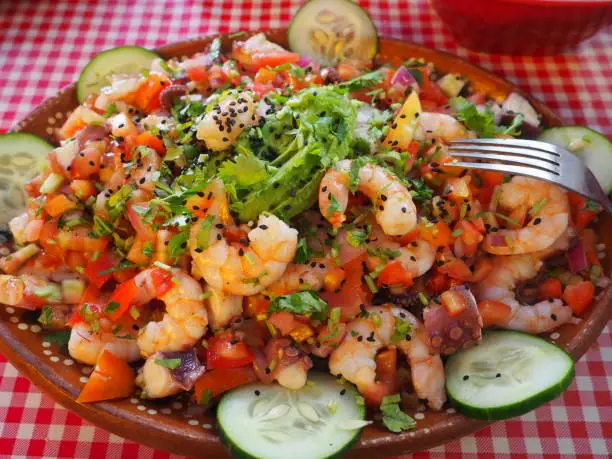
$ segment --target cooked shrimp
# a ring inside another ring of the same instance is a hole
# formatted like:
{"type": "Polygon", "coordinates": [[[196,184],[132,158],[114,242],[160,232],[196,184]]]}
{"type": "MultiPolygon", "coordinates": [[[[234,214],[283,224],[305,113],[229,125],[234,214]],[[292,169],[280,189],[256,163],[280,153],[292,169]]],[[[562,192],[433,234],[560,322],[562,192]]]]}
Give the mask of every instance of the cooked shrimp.
{"type": "Polygon", "coordinates": [[[377,352],[389,344],[394,331],[395,320],[389,307],[369,307],[367,311],[367,317],[360,316],[348,322],[345,336],[341,343],[331,354],[329,360],[329,370],[334,375],[340,375],[357,386],[358,390],[362,393],[368,393],[377,392],[376,373],[376,364],[375,360],[377,352]]]}
{"type": "MultiPolygon", "coordinates": [[[[185,272],[179,269],[172,269],[172,287],[157,298],[166,304],[166,311],[161,322],[150,322],[141,330],[137,339],[137,343],[142,355],[146,357],[158,351],[178,351],[192,346],[204,335],[208,323],[208,319],[203,298],[203,291],[199,283],[185,272]]],[[[134,279],[138,293],[135,303],[140,304],[145,304],[157,297],[153,271],[157,268],[150,268],[138,274],[134,279]]]]}
{"type": "Polygon", "coordinates": [[[267,369],[265,373],[270,382],[275,379],[282,386],[292,390],[299,390],[306,384],[308,371],[312,366],[312,362],[310,358],[304,351],[293,346],[291,340],[284,338],[277,338],[269,341],[266,346],[265,350],[265,354],[267,361],[267,369]]]}
{"type": "Polygon", "coordinates": [[[453,117],[447,114],[428,112],[424,112],[420,114],[413,140],[420,141],[432,141],[440,139],[446,141],[457,139],[473,137],[470,131],[467,130],[463,124],[453,117]]]}
{"type": "Polygon", "coordinates": [[[255,110],[253,100],[251,94],[247,92],[233,93],[226,96],[208,112],[198,124],[196,135],[197,139],[204,141],[208,148],[215,151],[220,151],[229,148],[244,129],[246,127],[254,124],[255,118],[255,110]]]}
{"type": "Polygon", "coordinates": [[[319,291],[323,288],[325,277],[330,268],[334,266],[333,261],[326,258],[314,258],[302,264],[290,263],[281,277],[267,288],[268,291],[276,295],[282,295],[303,290],[319,291]]]}
{"type": "Polygon", "coordinates": [[[148,357],[144,365],[139,371],[135,383],[143,389],[142,398],[161,398],[176,394],[180,391],[188,391],[192,389],[195,382],[204,372],[205,368],[200,362],[194,349],[182,351],[166,353],[158,352],[148,357]],[[180,364],[175,368],[171,369],[161,364],[157,361],[170,359],[176,359],[180,360],[180,364]]]}
{"type": "Polygon", "coordinates": [[[420,399],[426,399],[429,407],[435,410],[440,410],[446,399],[444,367],[440,355],[432,350],[430,339],[423,323],[412,314],[407,311],[394,308],[393,312],[395,316],[408,321],[412,327],[407,338],[399,342],[398,347],[405,355],[411,370],[412,382],[415,391],[420,399]]]}
{"type": "Polygon", "coordinates": [[[68,350],[71,356],[76,360],[89,365],[95,365],[99,356],[105,348],[120,358],[130,362],[140,359],[140,352],[135,339],[136,332],[130,327],[124,327],[118,332],[113,333],[113,329],[116,330],[116,324],[111,322],[107,319],[100,319],[98,323],[101,330],[94,332],[90,324],[84,322],[80,322],[72,326],[70,337],[68,344],[68,350]]]}
{"type": "MultiPolygon", "coordinates": [[[[406,270],[415,278],[421,276],[431,269],[434,263],[437,250],[435,246],[420,238],[413,241],[404,246],[392,240],[375,227],[367,243],[373,247],[390,249],[399,253],[399,256],[390,260],[389,263],[399,261],[406,270]]],[[[369,254],[367,258],[368,269],[372,270],[378,268],[383,262],[378,256],[369,254]]]]}
{"type": "Polygon", "coordinates": [[[492,200],[492,210],[504,210],[510,212],[516,212],[524,218],[532,210],[536,211],[527,225],[518,229],[501,229],[496,232],[487,234],[482,246],[487,252],[498,255],[526,254],[543,250],[551,246],[568,227],[569,219],[569,203],[566,191],[559,187],[550,183],[527,177],[515,176],[510,182],[500,185],[496,192],[499,197],[496,203],[492,200]]]}
{"type": "Polygon", "coordinates": [[[52,282],[29,275],[0,275],[0,303],[9,306],[32,310],[38,309],[45,304],[56,304],[65,303],[60,286],[52,282]]]}
{"type": "Polygon", "coordinates": [[[493,300],[493,302],[483,303],[488,307],[479,306],[485,326],[495,325],[504,328],[522,331],[535,334],[549,331],[569,321],[572,316],[571,308],[558,299],[549,299],[538,303],[532,306],[521,304],[516,298],[514,290],[519,283],[531,279],[536,276],[542,265],[539,254],[512,255],[493,257],[493,268],[489,275],[477,286],[477,297],[480,302],[484,300],[493,300]]]}
{"type": "Polygon", "coordinates": [[[226,203],[226,198],[222,183],[215,181],[207,188],[215,197],[212,207],[208,209],[207,217],[192,226],[190,233],[189,246],[192,257],[199,273],[212,288],[236,295],[254,295],[279,279],[294,256],[297,246],[297,232],[272,214],[260,215],[257,226],[248,232],[246,242],[229,243],[224,236],[223,230],[231,219],[226,203]],[[207,248],[201,248],[202,243],[207,248]]]}
{"type": "Polygon", "coordinates": [[[210,326],[214,331],[225,327],[231,322],[232,318],[237,317],[242,315],[243,307],[242,309],[243,296],[233,295],[217,289],[208,286],[205,292],[209,293],[207,308],[210,326]]]}
{"type": "MultiPolygon", "coordinates": [[[[366,164],[359,169],[357,190],[369,197],[375,206],[375,218],[387,235],[402,235],[411,231],[416,225],[416,208],[412,200],[412,196],[404,185],[395,177],[381,167],[373,164],[366,164]]],[[[320,184],[319,191],[319,207],[322,215],[337,229],[346,219],[344,213],[347,207],[350,189],[348,181],[352,162],[348,160],[344,160],[337,163],[334,168],[327,171],[320,184]]]]}

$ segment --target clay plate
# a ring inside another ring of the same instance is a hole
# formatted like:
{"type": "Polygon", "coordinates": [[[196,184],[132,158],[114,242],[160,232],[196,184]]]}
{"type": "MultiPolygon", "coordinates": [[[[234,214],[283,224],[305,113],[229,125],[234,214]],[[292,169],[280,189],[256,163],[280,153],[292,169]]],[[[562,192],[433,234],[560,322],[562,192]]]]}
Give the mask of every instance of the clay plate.
{"type": "MultiPolygon", "coordinates": [[[[168,401],[143,401],[136,398],[96,404],[78,404],[75,399],[92,368],[82,366],[60,352],[55,344],[43,343],[41,339],[44,333],[36,322],[36,315],[11,308],[0,308],[0,351],[27,377],[42,390],[66,407],[89,421],[118,435],[161,449],[188,456],[213,458],[228,457],[215,432],[215,419],[195,405],[187,405],[187,398],[168,401]]],[[[364,432],[359,442],[347,457],[354,458],[381,458],[408,452],[427,449],[460,437],[485,427],[489,423],[465,418],[448,406],[439,413],[430,412],[416,413],[417,427],[414,431],[398,434],[389,433],[378,426],[369,426],[364,432]]],[[[502,99],[512,91],[522,92],[505,80],[454,56],[435,50],[383,37],[379,43],[382,58],[406,59],[412,57],[422,57],[431,62],[442,71],[458,73],[468,78],[476,89],[498,99],[502,99]]],[[[609,289],[600,300],[586,311],[578,325],[566,325],[546,336],[578,359],[596,339],[612,314],[611,301],[612,293],[609,289]]],[[[34,133],[56,144],[53,131],[77,105],[74,83],[59,92],[57,96],[47,100],[16,126],[15,130],[34,133]]],[[[204,50],[213,37],[206,37],[161,47],[157,51],[165,58],[191,55],[204,50]]],[[[526,96],[542,116],[547,127],[558,125],[562,122],[547,106],[527,95],[526,96]]],[[[286,30],[266,31],[268,37],[286,47],[286,30]]],[[[612,231],[598,231],[610,248],[606,260],[612,259],[612,231]]],[[[225,48],[229,47],[232,40],[226,34],[222,37],[225,48]]],[[[599,226],[610,228],[610,219],[601,219],[599,226]]],[[[604,267],[609,273],[609,264],[604,267]]]]}

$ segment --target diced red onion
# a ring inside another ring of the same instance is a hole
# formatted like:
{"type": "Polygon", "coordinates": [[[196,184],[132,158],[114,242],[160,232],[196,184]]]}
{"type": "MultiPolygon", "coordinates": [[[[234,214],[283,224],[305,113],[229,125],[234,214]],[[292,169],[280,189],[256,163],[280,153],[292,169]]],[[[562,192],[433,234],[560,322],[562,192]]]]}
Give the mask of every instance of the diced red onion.
{"type": "Polygon", "coordinates": [[[302,67],[306,67],[312,64],[313,60],[313,58],[309,56],[305,55],[301,55],[297,63],[298,66],[302,67]]]}
{"type": "Polygon", "coordinates": [[[416,83],[416,79],[412,75],[406,68],[402,66],[397,69],[393,76],[391,80],[391,85],[395,87],[401,87],[406,88],[412,84],[416,83]]]}
{"type": "Polygon", "coordinates": [[[567,255],[571,271],[575,273],[582,271],[588,267],[588,263],[585,250],[583,245],[580,240],[575,246],[568,251],[567,255]]]}

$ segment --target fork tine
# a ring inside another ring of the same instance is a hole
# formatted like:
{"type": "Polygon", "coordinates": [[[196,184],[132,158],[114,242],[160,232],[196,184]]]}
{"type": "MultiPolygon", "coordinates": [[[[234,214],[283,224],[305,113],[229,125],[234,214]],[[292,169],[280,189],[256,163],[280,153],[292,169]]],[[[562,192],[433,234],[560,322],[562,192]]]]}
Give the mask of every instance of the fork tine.
{"type": "Polygon", "coordinates": [[[530,157],[524,157],[516,155],[507,155],[491,153],[481,153],[468,151],[464,152],[450,152],[451,157],[469,158],[503,162],[504,163],[512,163],[518,165],[529,165],[547,171],[556,173],[560,172],[559,168],[556,164],[530,157]]]}
{"type": "Polygon", "coordinates": [[[514,146],[507,143],[502,145],[498,145],[470,144],[463,143],[457,144],[456,141],[452,141],[449,145],[449,151],[454,152],[463,152],[472,151],[476,152],[505,153],[521,157],[526,157],[535,158],[552,163],[559,166],[560,160],[560,156],[546,151],[527,149],[522,146],[514,146]]]}
{"type": "Polygon", "coordinates": [[[515,174],[528,176],[555,183],[557,183],[560,174],[555,172],[538,169],[531,167],[518,166],[502,164],[464,162],[458,161],[460,162],[452,162],[446,163],[443,165],[469,169],[475,169],[490,170],[505,173],[515,174]]]}
{"type": "Polygon", "coordinates": [[[522,139],[455,139],[453,143],[465,145],[469,144],[476,145],[486,145],[498,147],[503,146],[512,146],[525,148],[538,151],[544,151],[552,154],[557,157],[560,156],[560,149],[554,145],[544,142],[522,139]]]}

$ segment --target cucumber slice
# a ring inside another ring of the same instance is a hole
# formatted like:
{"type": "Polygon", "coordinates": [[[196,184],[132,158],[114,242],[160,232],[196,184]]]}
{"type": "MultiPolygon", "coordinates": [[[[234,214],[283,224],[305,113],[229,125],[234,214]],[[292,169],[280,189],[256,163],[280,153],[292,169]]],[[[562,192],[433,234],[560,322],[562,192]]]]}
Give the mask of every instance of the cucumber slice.
{"type": "Polygon", "coordinates": [[[47,153],[54,149],[53,145],[33,134],[17,132],[17,133],[0,134],[0,226],[5,226],[8,221],[24,211],[26,205],[24,187],[25,183],[38,174],[43,168],[47,161],[47,153]]]}
{"type": "Polygon", "coordinates": [[[102,52],[93,57],[81,72],[77,85],[77,98],[81,103],[91,94],[98,93],[101,88],[109,84],[109,77],[113,74],[136,74],[145,70],[149,70],[153,61],[159,57],[156,53],[144,48],[136,46],[120,46],[102,52]]]}
{"type": "Polygon", "coordinates": [[[376,28],[371,18],[359,5],[349,0],[310,0],[301,7],[295,15],[288,29],[289,46],[294,52],[312,57],[321,63],[327,65],[333,65],[344,57],[366,60],[372,60],[378,52],[378,36],[376,28]]]}
{"type": "Polygon", "coordinates": [[[558,347],[536,336],[514,331],[495,331],[486,334],[481,344],[467,350],[461,350],[449,358],[446,365],[446,387],[449,397],[461,413],[469,417],[487,420],[500,420],[524,414],[553,399],[567,389],[574,375],[574,364],[571,356],[558,347]]]}
{"type": "Polygon", "coordinates": [[[317,459],[341,457],[357,440],[364,423],[365,407],[357,402],[358,391],[349,383],[341,383],[329,374],[310,372],[309,383],[300,391],[292,391],[277,385],[251,384],[234,389],[223,397],[218,407],[217,418],[220,436],[234,458],[265,459],[317,459]]]}
{"type": "Polygon", "coordinates": [[[537,140],[550,143],[566,149],[584,160],[588,167],[593,173],[606,193],[612,192],[612,142],[602,134],[592,129],[582,126],[562,126],[548,129],[542,132],[537,140]]]}

